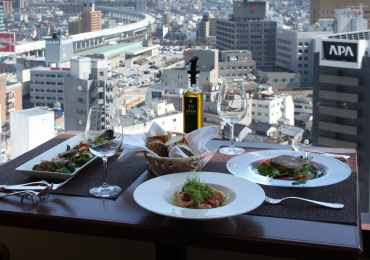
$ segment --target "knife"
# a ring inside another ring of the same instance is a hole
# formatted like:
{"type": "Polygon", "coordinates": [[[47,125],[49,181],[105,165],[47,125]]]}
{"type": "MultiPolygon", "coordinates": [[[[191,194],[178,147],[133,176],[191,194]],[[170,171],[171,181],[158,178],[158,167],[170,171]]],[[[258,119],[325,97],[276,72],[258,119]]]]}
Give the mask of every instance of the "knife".
{"type": "MultiPolygon", "coordinates": [[[[36,191],[39,190],[43,190],[48,186],[30,186],[12,185],[0,185],[0,191],[4,191],[8,190],[13,191],[17,191],[22,190],[20,191],[32,190],[36,191]]],[[[52,190],[56,190],[58,187],[59,186],[54,186],[53,185],[52,190]]]]}

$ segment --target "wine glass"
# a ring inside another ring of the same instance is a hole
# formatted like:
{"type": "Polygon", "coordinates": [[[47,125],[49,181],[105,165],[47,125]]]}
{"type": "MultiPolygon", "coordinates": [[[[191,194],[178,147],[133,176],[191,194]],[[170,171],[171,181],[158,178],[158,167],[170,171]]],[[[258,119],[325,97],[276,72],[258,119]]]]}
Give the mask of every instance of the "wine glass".
{"type": "Polygon", "coordinates": [[[103,105],[99,106],[95,106],[91,107],[89,112],[85,135],[87,142],[89,145],[89,149],[94,155],[102,158],[103,162],[103,182],[102,186],[91,188],[89,193],[97,197],[109,197],[117,195],[121,192],[121,188],[117,186],[112,186],[107,184],[107,161],[108,157],[115,155],[115,154],[121,146],[123,138],[123,134],[121,120],[120,120],[118,108],[112,105],[103,105]]]}
{"type": "Polygon", "coordinates": [[[221,84],[219,95],[218,93],[217,111],[219,115],[222,120],[230,125],[231,138],[230,139],[230,146],[221,148],[218,152],[229,155],[235,155],[240,154],[245,152],[245,150],[234,146],[234,124],[244,118],[247,111],[247,105],[246,94],[245,89],[243,84],[228,84],[225,82],[221,84]]]}

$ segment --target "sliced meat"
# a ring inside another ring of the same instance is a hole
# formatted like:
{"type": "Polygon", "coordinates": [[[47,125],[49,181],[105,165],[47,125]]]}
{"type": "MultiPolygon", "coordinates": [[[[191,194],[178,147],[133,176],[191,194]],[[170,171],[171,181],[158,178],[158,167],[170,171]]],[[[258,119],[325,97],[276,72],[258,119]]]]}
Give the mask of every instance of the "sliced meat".
{"type": "Polygon", "coordinates": [[[39,170],[42,171],[54,172],[56,169],[54,163],[51,161],[42,161],[39,165],[39,170]]]}
{"type": "Polygon", "coordinates": [[[300,158],[288,155],[280,155],[282,156],[275,157],[270,160],[271,165],[284,172],[295,173],[302,170],[305,166],[307,163],[306,161],[300,158]]]}
{"type": "Polygon", "coordinates": [[[61,158],[65,158],[69,156],[77,153],[78,151],[79,150],[71,149],[69,150],[68,150],[62,153],[58,154],[58,157],[61,158]]]}

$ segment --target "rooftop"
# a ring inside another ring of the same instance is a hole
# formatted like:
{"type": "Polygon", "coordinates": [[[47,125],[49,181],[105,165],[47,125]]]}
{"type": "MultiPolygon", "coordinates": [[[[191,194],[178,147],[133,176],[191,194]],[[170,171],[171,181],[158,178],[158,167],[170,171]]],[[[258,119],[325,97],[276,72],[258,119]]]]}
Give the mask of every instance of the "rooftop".
{"type": "Polygon", "coordinates": [[[48,111],[43,109],[37,108],[30,108],[32,109],[28,109],[17,111],[11,112],[14,113],[29,117],[34,116],[44,115],[46,114],[55,113],[52,111],[48,111]]]}
{"type": "Polygon", "coordinates": [[[270,72],[271,73],[296,73],[296,72],[277,66],[272,66],[270,67],[258,67],[257,70],[268,73],[270,72]]]}
{"type": "Polygon", "coordinates": [[[137,49],[142,47],[142,43],[141,41],[139,42],[123,43],[121,44],[107,45],[100,47],[80,52],[75,53],[74,56],[83,56],[97,54],[102,54],[107,57],[107,56],[111,56],[119,53],[126,52],[130,50],[137,49]]]}

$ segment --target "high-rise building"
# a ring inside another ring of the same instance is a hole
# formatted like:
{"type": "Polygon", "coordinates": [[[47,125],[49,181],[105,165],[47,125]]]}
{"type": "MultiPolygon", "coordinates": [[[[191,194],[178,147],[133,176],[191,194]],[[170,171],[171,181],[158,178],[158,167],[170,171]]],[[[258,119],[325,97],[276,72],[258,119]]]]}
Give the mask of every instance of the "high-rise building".
{"type": "Polygon", "coordinates": [[[21,9],[25,8],[25,2],[27,1],[23,0],[14,0],[14,8],[21,9]]]}
{"type": "MultiPolygon", "coordinates": [[[[370,59],[367,49],[367,40],[349,40],[345,39],[346,34],[338,35],[338,39],[330,38],[318,38],[316,41],[314,61],[314,79],[313,100],[313,118],[312,139],[313,145],[356,149],[357,153],[359,172],[361,204],[361,210],[365,212],[369,211],[369,189],[370,185],[369,181],[370,169],[370,137],[368,129],[370,128],[370,115],[369,111],[370,97],[370,89],[368,85],[370,81],[370,59]]],[[[360,39],[360,35],[356,35],[356,39],[360,39]]]]}
{"type": "Polygon", "coordinates": [[[66,4],[60,4],[60,10],[63,11],[64,14],[77,14],[83,11],[84,5],[82,4],[74,4],[68,3],[66,4]]]}
{"type": "Polygon", "coordinates": [[[170,24],[171,24],[172,20],[173,20],[173,16],[171,12],[166,12],[165,14],[164,12],[163,19],[163,23],[167,25],[170,24]]]}
{"type": "Polygon", "coordinates": [[[203,19],[199,22],[197,36],[197,41],[200,42],[207,42],[207,38],[211,36],[216,36],[216,19],[210,11],[204,11],[203,14],[203,19]]]}
{"type": "Polygon", "coordinates": [[[0,5],[0,32],[3,31],[5,31],[5,25],[3,20],[3,16],[4,12],[3,7],[4,6],[0,5]]]}
{"type": "Polygon", "coordinates": [[[271,66],[275,65],[276,57],[276,30],[277,28],[276,21],[266,20],[266,2],[251,1],[245,0],[243,1],[234,1],[233,6],[233,16],[231,20],[217,19],[216,24],[216,36],[217,40],[216,45],[219,50],[247,50],[252,52],[253,58],[257,62],[257,67],[262,66],[271,66]]]}
{"type": "MultiPolygon", "coordinates": [[[[311,25],[317,22],[321,18],[334,18],[334,10],[337,9],[351,8],[362,7],[365,15],[364,18],[370,21],[370,0],[315,0],[311,0],[310,9],[310,23],[311,25]]],[[[370,28],[370,23],[368,23],[368,28],[370,28]]]]}
{"type": "Polygon", "coordinates": [[[70,74],[70,69],[65,67],[41,67],[37,68],[31,69],[30,74],[30,102],[37,106],[44,106],[53,107],[56,102],[60,103],[64,108],[64,77],[70,74]]]}
{"type": "Polygon", "coordinates": [[[146,0],[136,0],[135,5],[135,7],[136,11],[145,13],[146,11],[146,0]]]}
{"type": "Polygon", "coordinates": [[[13,2],[11,1],[0,1],[0,6],[4,7],[3,8],[3,13],[5,14],[12,13],[13,11],[13,2]]]}
{"type": "Polygon", "coordinates": [[[334,9],[335,17],[330,19],[318,19],[318,25],[314,26],[308,26],[298,30],[290,29],[278,29],[277,38],[277,59],[276,64],[284,68],[299,72],[301,75],[301,87],[313,87],[313,57],[314,52],[313,47],[315,38],[336,33],[340,33],[356,31],[362,31],[367,29],[367,21],[362,17],[363,9],[334,9]]]}
{"type": "Polygon", "coordinates": [[[113,104],[113,85],[111,82],[107,82],[108,79],[109,61],[105,59],[92,59],[80,56],[71,58],[71,72],[70,76],[65,77],[64,84],[69,87],[65,89],[65,131],[72,130],[84,131],[86,126],[86,121],[90,107],[97,105],[109,104],[113,104]]]}
{"type": "Polygon", "coordinates": [[[80,25],[80,21],[72,21],[68,23],[68,34],[70,35],[74,35],[79,34],[80,30],[81,32],[80,25]]]}
{"type": "Polygon", "coordinates": [[[82,12],[81,13],[81,22],[80,20],[81,26],[80,24],[81,29],[81,33],[88,32],[98,31],[102,29],[101,24],[101,11],[95,11],[95,7],[93,3],[87,3],[89,4],[84,4],[84,8],[82,12]]]}

